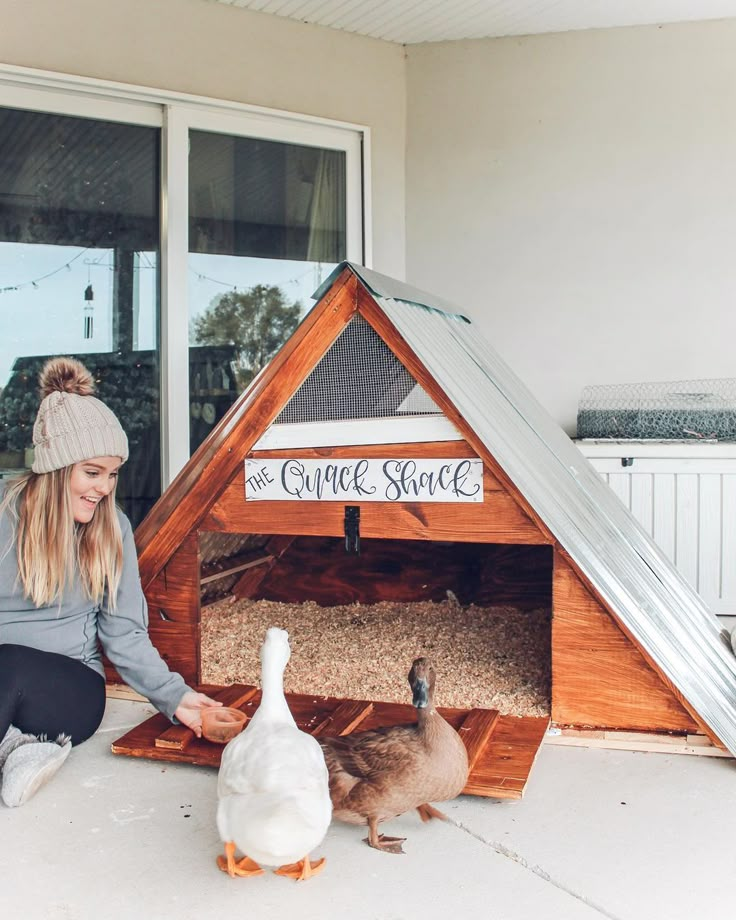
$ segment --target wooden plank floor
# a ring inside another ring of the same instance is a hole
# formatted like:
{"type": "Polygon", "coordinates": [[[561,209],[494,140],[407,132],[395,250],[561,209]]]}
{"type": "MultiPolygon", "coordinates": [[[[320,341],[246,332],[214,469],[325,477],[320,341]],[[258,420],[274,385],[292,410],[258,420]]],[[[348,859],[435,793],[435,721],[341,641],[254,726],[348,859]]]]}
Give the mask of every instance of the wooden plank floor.
{"type": "MultiPolygon", "coordinates": [[[[503,716],[494,710],[440,709],[440,713],[459,733],[467,748],[471,770],[464,794],[507,799],[522,798],[536,756],[549,724],[548,718],[503,716]]],[[[415,710],[412,705],[318,697],[306,694],[287,694],[287,702],[299,728],[314,735],[341,735],[391,724],[408,724],[415,721],[415,710]]],[[[185,726],[173,726],[165,716],[156,714],[112,743],[112,753],[163,761],[188,763],[201,766],[219,767],[223,746],[198,738],[185,726]]],[[[226,687],[206,685],[198,688],[228,706],[240,709],[250,718],[259,705],[260,691],[251,686],[237,684],[226,687]]]]}

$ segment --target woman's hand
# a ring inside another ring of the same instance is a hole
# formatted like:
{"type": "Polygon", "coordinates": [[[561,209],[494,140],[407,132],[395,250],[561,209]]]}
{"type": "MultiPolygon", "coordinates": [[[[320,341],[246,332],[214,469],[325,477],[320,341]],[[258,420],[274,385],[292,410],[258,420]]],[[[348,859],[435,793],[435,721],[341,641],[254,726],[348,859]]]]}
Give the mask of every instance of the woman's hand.
{"type": "Polygon", "coordinates": [[[177,719],[193,731],[197,737],[202,737],[201,709],[211,707],[218,707],[223,706],[221,702],[214,700],[202,693],[193,691],[187,691],[182,697],[178,707],[174,714],[177,719]]]}

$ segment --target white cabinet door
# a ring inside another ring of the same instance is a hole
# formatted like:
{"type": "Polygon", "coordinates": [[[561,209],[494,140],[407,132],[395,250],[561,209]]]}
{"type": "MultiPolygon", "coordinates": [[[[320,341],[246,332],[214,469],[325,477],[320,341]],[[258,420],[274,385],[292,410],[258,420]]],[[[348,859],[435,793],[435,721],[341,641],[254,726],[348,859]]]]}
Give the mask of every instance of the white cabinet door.
{"type": "Polygon", "coordinates": [[[716,615],[736,615],[736,444],[674,444],[578,441],[579,448],[684,577],[699,593],[716,615]]]}

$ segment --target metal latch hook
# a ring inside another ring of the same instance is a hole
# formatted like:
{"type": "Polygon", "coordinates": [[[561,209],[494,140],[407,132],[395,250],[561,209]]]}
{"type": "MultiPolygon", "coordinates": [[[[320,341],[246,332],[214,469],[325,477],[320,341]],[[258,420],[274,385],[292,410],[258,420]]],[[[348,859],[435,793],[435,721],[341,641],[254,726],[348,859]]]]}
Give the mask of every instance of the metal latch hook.
{"type": "Polygon", "coordinates": [[[345,506],[344,528],[346,552],[360,554],[360,506],[345,506]]]}

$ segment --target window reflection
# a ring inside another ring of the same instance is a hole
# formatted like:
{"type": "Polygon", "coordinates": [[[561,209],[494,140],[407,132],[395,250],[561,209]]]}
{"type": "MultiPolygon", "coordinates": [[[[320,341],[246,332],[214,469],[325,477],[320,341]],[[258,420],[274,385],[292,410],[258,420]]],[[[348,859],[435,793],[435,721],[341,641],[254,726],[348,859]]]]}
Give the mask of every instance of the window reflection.
{"type": "Polygon", "coordinates": [[[190,134],[190,255],[189,259],[190,347],[190,444],[193,451],[246,386],[290,336],[313,302],[312,295],[336,264],[346,257],[346,161],[345,152],[192,130],[190,134]]]}
{"type": "Polygon", "coordinates": [[[64,353],[81,358],[97,380],[98,394],[117,413],[130,439],[131,455],[121,474],[117,495],[135,526],[160,495],[158,310],[159,186],[159,131],[154,128],[0,108],[0,476],[7,476],[31,465],[32,426],[38,404],[37,373],[47,357],[64,353]]]}

